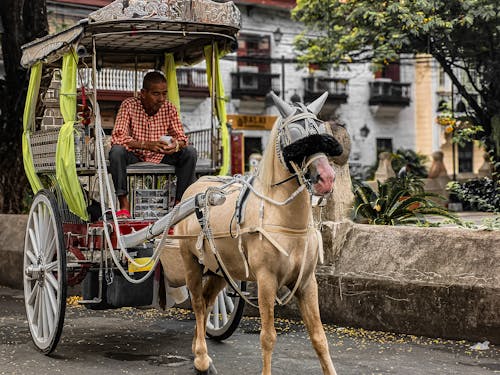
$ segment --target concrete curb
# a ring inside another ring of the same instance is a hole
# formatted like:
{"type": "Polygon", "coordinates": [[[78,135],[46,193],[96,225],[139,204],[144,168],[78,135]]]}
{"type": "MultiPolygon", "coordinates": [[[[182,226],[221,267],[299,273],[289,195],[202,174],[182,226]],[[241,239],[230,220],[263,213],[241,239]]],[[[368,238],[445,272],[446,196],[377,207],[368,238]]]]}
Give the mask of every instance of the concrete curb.
{"type": "MultiPolygon", "coordinates": [[[[317,267],[320,307],[323,321],[342,325],[394,332],[454,339],[486,340],[500,344],[500,233],[451,228],[384,227],[342,222],[338,223],[326,222],[323,232],[325,255],[325,264],[317,267]]],[[[21,289],[24,237],[27,215],[0,215],[0,284],[21,289]]],[[[277,316],[299,317],[297,306],[293,304],[275,309],[277,316]]],[[[246,311],[253,316],[257,312],[250,308],[246,311]]]]}
{"type": "Polygon", "coordinates": [[[18,289],[23,289],[23,260],[24,238],[28,217],[27,215],[0,215],[0,284],[6,286],[18,289]]]}

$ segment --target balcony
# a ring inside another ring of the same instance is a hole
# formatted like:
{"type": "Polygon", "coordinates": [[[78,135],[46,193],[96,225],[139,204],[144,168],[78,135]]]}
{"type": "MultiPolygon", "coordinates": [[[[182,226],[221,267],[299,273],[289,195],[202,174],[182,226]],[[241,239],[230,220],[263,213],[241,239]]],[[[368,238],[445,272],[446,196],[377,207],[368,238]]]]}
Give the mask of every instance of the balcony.
{"type": "Polygon", "coordinates": [[[337,106],[347,102],[348,94],[347,92],[348,88],[348,81],[344,79],[324,77],[312,77],[303,78],[304,82],[304,103],[310,103],[316,99],[326,91],[329,94],[325,105],[330,105],[337,106]]]}
{"type": "Polygon", "coordinates": [[[261,72],[254,72],[240,71],[231,73],[232,83],[232,89],[231,93],[233,99],[240,99],[260,97],[263,99],[266,95],[268,93],[272,90],[279,95],[280,75],[276,74],[261,72]]]}
{"type": "Polygon", "coordinates": [[[411,83],[405,83],[395,82],[385,79],[381,79],[369,82],[370,88],[370,97],[369,104],[372,105],[400,106],[401,107],[409,106],[410,102],[410,91],[411,83]]]}
{"type": "Polygon", "coordinates": [[[395,116],[405,107],[410,106],[410,97],[411,83],[406,83],[394,82],[389,79],[378,79],[372,82],[369,82],[370,88],[370,98],[369,100],[370,108],[373,114],[378,117],[391,117],[395,116]]]}
{"type": "MultiPolygon", "coordinates": [[[[121,101],[128,97],[132,96],[134,92],[139,91],[142,87],[142,80],[147,71],[140,71],[121,69],[103,68],[97,72],[96,84],[98,99],[102,101],[121,101]]],[[[209,97],[208,87],[205,69],[193,68],[177,68],[177,77],[180,97],[203,98],[209,97]]],[[[91,69],[87,68],[79,70],[79,80],[78,85],[84,83],[87,87],[92,88],[91,69]]]]}

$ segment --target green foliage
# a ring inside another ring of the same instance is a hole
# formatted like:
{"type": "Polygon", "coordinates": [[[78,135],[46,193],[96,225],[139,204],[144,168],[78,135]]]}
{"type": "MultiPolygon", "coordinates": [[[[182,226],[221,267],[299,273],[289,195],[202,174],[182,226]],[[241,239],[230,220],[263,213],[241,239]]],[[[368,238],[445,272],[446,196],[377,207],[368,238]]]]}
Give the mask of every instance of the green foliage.
{"type": "Polygon", "coordinates": [[[471,120],[475,126],[483,126],[472,135],[470,128],[464,132],[463,137],[484,138],[488,149],[493,149],[496,159],[500,153],[500,142],[498,137],[493,136],[492,118],[500,117],[500,32],[500,15],[498,0],[359,0],[298,0],[292,16],[306,25],[306,29],[297,37],[295,44],[303,63],[328,63],[339,64],[360,61],[373,61],[379,67],[400,59],[401,54],[427,53],[433,56],[451,79],[456,89],[470,106],[471,120]],[[465,83],[461,77],[468,77],[465,83]]]}
{"type": "Polygon", "coordinates": [[[425,164],[429,158],[426,155],[418,153],[410,149],[399,149],[394,153],[392,155],[392,159],[391,163],[393,170],[397,173],[404,165],[409,165],[411,173],[417,177],[424,178],[426,177],[428,173],[425,164]]]}
{"type": "Polygon", "coordinates": [[[448,183],[447,189],[452,193],[456,194],[464,206],[470,209],[489,212],[500,212],[500,181],[491,179],[487,177],[479,179],[472,179],[462,183],[455,181],[448,183]]]}
{"type": "Polygon", "coordinates": [[[417,182],[415,177],[409,176],[401,178],[392,178],[382,183],[377,180],[378,188],[378,192],[374,190],[368,185],[362,182],[353,181],[354,205],[354,211],[353,209],[354,220],[367,220],[369,224],[386,225],[407,225],[411,224],[426,225],[430,225],[424,215],[436,215],[445,217],[459,223],[459,219],[456,216],[439,206],[428,198],[438,196],[434,194],[423,192],[423,181],[417,182]]]}

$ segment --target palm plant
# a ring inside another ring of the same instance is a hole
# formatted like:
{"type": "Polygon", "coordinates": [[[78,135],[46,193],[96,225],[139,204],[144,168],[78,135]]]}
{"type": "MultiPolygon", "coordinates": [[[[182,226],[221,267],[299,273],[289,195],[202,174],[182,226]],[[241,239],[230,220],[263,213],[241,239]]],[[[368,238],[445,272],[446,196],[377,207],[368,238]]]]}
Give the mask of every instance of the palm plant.
{"type": "Polygon", "coordinates": [[[423,192],[423,183],[412,186],[409,181],[416,179],[413,175],[399,179],[393,178],[382,183],[377,180],[378,191],[376,191],[366,184],[358,181],[353,182],[354,204],[354,220],[358,220],[361,218],[367,219],[369,224],[386,225],[396,225],[425,224],[428,222],[424,215],[436,215],[445,217],[457,223],[460,222],[459,218],[444,208],[437,205],[428,198],[440,196],[430,193],[423,192]]]}

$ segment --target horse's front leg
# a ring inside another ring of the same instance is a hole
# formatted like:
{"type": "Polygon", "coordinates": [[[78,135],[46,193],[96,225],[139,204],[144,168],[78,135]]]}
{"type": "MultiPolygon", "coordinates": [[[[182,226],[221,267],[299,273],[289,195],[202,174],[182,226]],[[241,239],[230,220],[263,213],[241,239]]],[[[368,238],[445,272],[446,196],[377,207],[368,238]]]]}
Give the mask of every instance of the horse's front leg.
{"type": "Polygon", "coordinates": [[[205,337],[206,329],[206,302],[203,295],[202,274],[202,270],[196,259],[193,258],[189,255],[183,259],[186,271],[186,283],[191,295],[191,304],[196,320],[192,349],[194,356],[194,365],[197,372],[204,373],[209,373],[210,368],[212,361],[208,354],[205,337]]]}
{"type": "Polygon", "coordinates": [[[261,329],[260,338],[262,353],[263,364],[262,375],[271,375],[271,365],[272,355],[276,340],[276,332],[274,324],[274,305],[277,289],[277,281],[275,277],[268,272],[257,277],[258,289],[258,300],[261,323],[261,329]]]}
{"type": "Polygon", "coordinates": [[[297,290],[296,296],[298,300],[299,305],[303,321],[308,331],[309,336],[313,346],[319,358],[323,373],[327,375],[337,375],[330,356],[327,340],[320,317],[318,298],[318,288],[315,275],[313,274],[310,280],[304,287],[297,290]]]}

